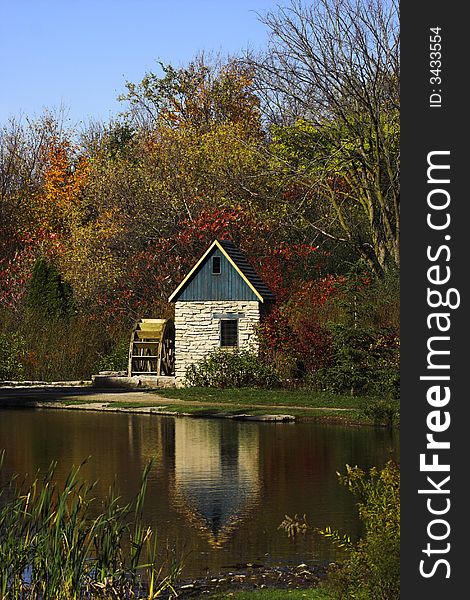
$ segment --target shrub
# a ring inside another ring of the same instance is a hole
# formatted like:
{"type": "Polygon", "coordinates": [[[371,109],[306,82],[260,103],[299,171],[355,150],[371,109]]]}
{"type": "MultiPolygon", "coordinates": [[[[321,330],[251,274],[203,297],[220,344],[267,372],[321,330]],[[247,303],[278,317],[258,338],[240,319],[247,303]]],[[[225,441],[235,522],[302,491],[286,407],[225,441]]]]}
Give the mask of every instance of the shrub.
{"type": "Polygon", "coordinates": [[[105,354],[110,345],[109,339],[100,324],[84,318],[76,317],[66,320],[59,320],[52,322],[38,322],[28,315],[18,328],[24,341],[26,349],[23,360],[25,379],[48,381],[87,379],[94,373],[98,357],[105,354]]]}
{"type": "Polygon", "coordinates": [[[328,330],[318,322],[315,312],[293,302],[290,304],[275,308],[261,324],[258,331],[262,356],[270,362],[275,363],[284,378],[302,379],[328,363],[330,354],[330,336],[328,330]]]}
{"type": "Polygon", "coordinates": [[[23,361],[25,350],[25,344],[23,338],[17,333],[14,332],[10,333],[0,333],[0,380],[24,380],[25,371],[23,361]]]}
{"type": "Polygon", "coordinates": [[[384,397],[399,398],[399,343],[397,334],[393,331],[368,327],[356,327],[343,324],[330,324],[330,329],[333,341],[331,365],[317,371],[316,379],[319,386],[326,391],[341,394],[348,393],[360,395],[378,395],[384,397]]]}
{"type": "MultiPolygon", "coordinates": [[[[360,468],[346,465],[346,475],[338,474],[339,480],[358,500],[359,515],[364,527],[364,535],[356,544],[352,543],[349,535],[333,530],[329,526],[315,531],[327,538],[338,547],[348,551],[347,558],[341,565],[330,565],[325,587],[330,597],[340,600],[398,600],[400,596],[400,477],[399,466],[390,460],[381,471],[375,467],[367,473],[360,468]]],[[[300,533],[305,534],[309,527],[305,514],[301,521],[298,516],[290,517],[286,515],[279,528],[285,530],[289,537],[295,537],[300,533]]]]}
{"type": "Polygon", "coordinates": [[[342,566],[331,572],[329,582],[337,598],[348,598],[359,600],[398,600],[400,596],[400,477],[399,466],[390,460],[383,469],[372,468],[368,474],[359,468],[347,466],[346,475],[339,475],[340,482],[352,492],[358,500],[359,515],[365,527],[365,534],[352,551],[349,557],[342,566]]]}
{"type": "Polygon", "coordinates": [[[366,417],[372,419],[376,425],[385,425],[391,428],[399,415],[399,402],[396,400],[390,400],[380,399],[378,400],[373,400],[369,402],[363,407],[362,412],[366,417]]]}
{"type": "Polygon", "coordinates": [[[115,344],[108,353],[102,355],[97,362],[94,370],[95,372],[104,371],[122,371],[127,370],[128,366],[129,342],[126,338],[126,340],[122,340],[115,344]]]}
{"type": "Polygon", "coordinates": [[[69,318],[74,312],[72,287],[64,281],[55,266],[42,257],[36,260],[27,289],[26,303],[29,313],[37,319],[47,321],[51,321],[69,318]]]}
{"type": "Polygon", "coordinates": [[[214,387],[218,388],[235,387],[264,387],[271,388],[280,386],[280,380],[274,368],[261,362],[256,354],[247,350],[236,349],[232,351],[217,349],[208,354],[204,359],[197,364],[191,364],[186,371],[186,381],[188,385],[198,387],[214,387]]]}

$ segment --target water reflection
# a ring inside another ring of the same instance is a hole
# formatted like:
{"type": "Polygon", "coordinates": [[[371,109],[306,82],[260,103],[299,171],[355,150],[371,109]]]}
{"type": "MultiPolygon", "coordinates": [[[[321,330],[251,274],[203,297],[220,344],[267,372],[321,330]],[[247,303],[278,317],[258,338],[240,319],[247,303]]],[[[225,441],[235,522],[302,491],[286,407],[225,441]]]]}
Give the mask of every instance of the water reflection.
{"type": "Polygon", "coordinates": [[[228,541],[230,534],[249,513],[259,501],[261,484],[259,469],[259,430],[255,427],[241,428],[238,423],[231,423],[226,421],[181,419],[175,422],[175,461],[174,478],[170,489],[176,506],[208,541],[212,547],[219,547],[228,541]]]}
{"type": "Polygon", "coordinates": [[[96,487],[97,507],[115,479],[124,503],[137,492],[142,471],[149,458],[155,461],[150,475],[146,505],[146,518],[157,531],[162,548],[168,543],[187,555],[185,572],[190,576],[219,570],[222,566],[245,562],[271,563],[317,559],[334,560],[337,552],[328,544],[308,535],[291,541],[278,527],[285,514],[306,514],[311,527],[331,527],[356,535],[360,532],[354,498],[337,483],[336,471],[343,471],[346,463],[363,467],[382,466],[390,456],[398,456],[398,439],[388,431],[304,423],[291,424],[249,423],[215,420],[161,417],[154,415],[136,415],[46,410],[2,410],[0,414],[0,448],[6,448],[5,468],[0,476],[4,481],[12,473],[34,475],[38,469],[46,470],[52,460],[58,460],[57,481],[62,486],[72,465],[79,465],[85,457],[92,456],[83,469],[83,476],[89,481],[99,480],[96,487]]]}

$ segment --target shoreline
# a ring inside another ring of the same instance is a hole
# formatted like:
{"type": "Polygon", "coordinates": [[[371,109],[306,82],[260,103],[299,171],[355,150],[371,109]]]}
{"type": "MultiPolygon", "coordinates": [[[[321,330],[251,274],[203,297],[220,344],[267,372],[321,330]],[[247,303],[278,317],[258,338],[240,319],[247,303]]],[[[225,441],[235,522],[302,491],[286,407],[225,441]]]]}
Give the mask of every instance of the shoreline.
{"type": "Polygon", "coordinates": [[[246,402],[234,404],[226,402],[169,398],[158,394],[164,390],[158,389],[95,388],[89,381],[75,382],[0,382],[0,410],[16,408],[75,410],[156,415],[175,417],[208,418],[222,418],[240,421],[253,421],[287,423],[310,421],[357,426],[371,426],[372,424],[358,417],[357,410],[339,407],[325,406],[291,406],[276,404],[252,404],[246,402]]]}
{"type": "MultiPolygon", "coordinates": [[[[341,416],[341,412],[348,412],[349,408],[331,407],[295,407],[312,414],[300,416],[283,412],[275,414],[271,411],[286,411],[287,405],[275,404],[269,405],[269,412],[265,412],[266,404],[252,405],[252,409],[261,414],[250,414],[245,410],[237,410],[239,405],[226,402],[216,402],[169,398],[158,394],[164,390],[150,389],[97,388],[86,382],[56,382],[49,384],[43,382],[9,385],[0,382],[0,409],[69,410],[156,415],[174,417],[209,418],[222,418],[241,421],[261,421],[278,423],[317,422],[348,426],[371,426],[371,423],[357,421],[341,416]],[[197,408],[192,412],[186,411],[187,407],[197,408]]],[[[196,577],[182,577],[175,586],[180,598],[195,599],[214,596],[220,598],[243,591],[248,593],[263,589],[281,591],[298,590],[306,593],[320,587],[326,581],[328,569],[333,565],[314,561],[310,564],[239,564],[225,567],[219,572],[196,577]]],[[[214,400],[218,394],[218,390],[213,390],[214,400]]],[[[268,395],[260,397],[264,402],[268,395]]],[[[168,597],[163,593],[162,600],[168,597]]]]}
{"type": "Polygon", "coordinates": [[[309,565],[302,563],[296,566],[278,565],[269,566],[258,564],[235,565],[231,567],[227,567],[217,574],[209,574],[205,577],[191,578],[182,578],[175,588],[179,594],[179,598],[191,598],[198,599],[204,597],[210,597],[215,593],[219,598],[221,594],[227,595],[231,593],[244,591],[251,592],[261,589],[290,590],[305,590],[316,588],[326,580],[328,569],[332,564],[316,562],[309,565]]]}

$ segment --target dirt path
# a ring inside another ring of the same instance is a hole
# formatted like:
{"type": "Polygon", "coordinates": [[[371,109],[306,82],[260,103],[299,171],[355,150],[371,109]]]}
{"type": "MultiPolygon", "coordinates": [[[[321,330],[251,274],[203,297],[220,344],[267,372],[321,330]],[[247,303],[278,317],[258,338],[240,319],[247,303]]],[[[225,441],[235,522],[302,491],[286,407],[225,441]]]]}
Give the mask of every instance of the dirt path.
{"type": "Polygon", "coordinates": [[[224,408],[228,410],[243,408],[261,409],[302,410],[309,411],[322,410],[346,411],[351,409],[346,408],[314,407],[287,405],[278,405],[260,404],[252,405],[248,403],[186,400],[166,398],[150,391],[111,389],[98,389],[87,386],[80,387],[64,386],[16,386],[12,387],[0,387],[0,407],[25,406],[42,406],[62,404],[66,402],[68,406],[75,401],[85,409],[93,408],[93,404],[98,404],[102,406],[117,403],[131,403],[137,406],[142,405],[163,406],[167,407],[176,406],[193,406],[224,408]]]}

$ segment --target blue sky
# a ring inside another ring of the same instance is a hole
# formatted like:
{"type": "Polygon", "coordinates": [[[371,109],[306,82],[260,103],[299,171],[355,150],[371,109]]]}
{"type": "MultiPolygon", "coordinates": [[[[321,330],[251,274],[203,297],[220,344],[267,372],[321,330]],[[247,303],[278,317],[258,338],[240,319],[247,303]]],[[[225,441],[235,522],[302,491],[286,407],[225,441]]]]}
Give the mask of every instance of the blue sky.
{"type": "Polygon", "coordinates": [[[106,120],[124,108],[115,98],[125,91],[125,81],[139,82],[147,71],[158,71],[157,59],[178,66],[185,64],[200,51],[228,53],[237,53],[248,47],[259,49],[264,47],[267,37],[266,29],[255,14],[277,9],[278,0],[0,0],[0,125],[11,116],[39,117],[44,108],[57,109],[63,104],[72,126],[92,120],[106,120]]]}

